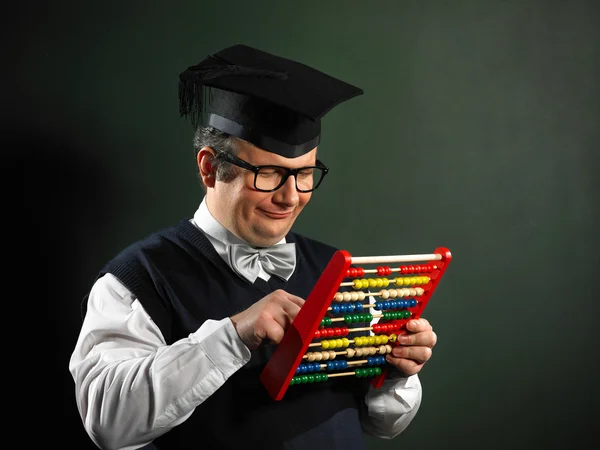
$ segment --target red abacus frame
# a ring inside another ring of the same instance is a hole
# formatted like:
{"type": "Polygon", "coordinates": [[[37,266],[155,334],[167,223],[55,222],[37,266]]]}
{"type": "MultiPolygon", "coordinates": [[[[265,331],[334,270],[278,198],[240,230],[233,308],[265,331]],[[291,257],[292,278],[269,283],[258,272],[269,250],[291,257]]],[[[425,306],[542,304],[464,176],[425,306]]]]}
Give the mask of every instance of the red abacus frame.
{"type": "MultiPolygon", "coordinates": [[[[424,292],[416,306],[412,308],[410,318],[389,320],[396,325],[395,335],[405,333],[404,326],[408,320],[420,317],[439,283],[452,257],[450,251],[444,247],[437,247],[432,254],[422,254],[364,257],[352,257],[346,250],[338,250],[333,256],[296,317],[290,326],[260,375],[260,380],[274,400],[282,400],[305,354],[330,306],[335,295],[344,279],[359,276],[364,273],[360,268],[356,269],[350,267],[365,264],[385,264],[419,262],[426,264],[403,266],[397,268],[398,273],[427,273],[428,281],[423,287],[424,292]]],[[[381,374],[374,377],[370,382],[376,388],[381,386],[387,375],[385,367],[381,374]]],[[[387,275],[380,267],[377,271],[378,275],[387,275]]]]}

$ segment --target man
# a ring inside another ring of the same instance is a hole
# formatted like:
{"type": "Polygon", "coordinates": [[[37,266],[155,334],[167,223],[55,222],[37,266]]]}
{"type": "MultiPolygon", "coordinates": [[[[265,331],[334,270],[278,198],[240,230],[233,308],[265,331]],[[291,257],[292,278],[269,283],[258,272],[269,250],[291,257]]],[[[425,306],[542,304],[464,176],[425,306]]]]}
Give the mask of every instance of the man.
{"type": "Polygon", "coordinates": [[[151,444],[160,449],[237,449],[244,447],[266,449],[365,449],[363,432],[389,440],[402,432],[415,416],[421,400],[421,387],[417,374],[431,355],[437,337],[425,319],[410,321],[402,344],[386,357],[393,370],[381,389],[372,389],[367,381],[356,378],[290,388],[282,400],[273,401],[259,381],[260,373],[336,249],[290,231],[296,219],[329,170],[317,158],[321,118],[335,105],[362,93],[360,89],[296,62],[239,44],[213,54],[180,75],[180,113],[190,117],[196,129],[195,143],[199,173],[206,192],[194,216],[131,245],[109,262],[100,272],[85,303],[85,319],[69,365],[76,385],[77,403],[85,428],[93,441],[102,449],[135,449],[151,444]]]}

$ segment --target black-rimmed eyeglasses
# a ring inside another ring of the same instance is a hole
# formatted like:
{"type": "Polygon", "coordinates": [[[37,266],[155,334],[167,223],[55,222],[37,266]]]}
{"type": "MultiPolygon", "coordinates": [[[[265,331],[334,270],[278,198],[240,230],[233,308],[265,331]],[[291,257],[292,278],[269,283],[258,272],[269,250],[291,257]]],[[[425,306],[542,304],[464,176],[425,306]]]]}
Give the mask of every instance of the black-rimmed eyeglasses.
{"type": "Polygon", "coordinates": [[[230,153],[224,152],[216,152],[216,156],[223,159],[232,164],[250,171],[254,173],[254,188],[259,191],[266,192],[273,192],[282,187],[290,176],[294,176],[297,191],[302,192],[311,192],[318,188],[329,169],[317,159],[315,166],[310,166],[293,169],[274,165],[265,165],[255,166],[245,161],[230,153]]]}

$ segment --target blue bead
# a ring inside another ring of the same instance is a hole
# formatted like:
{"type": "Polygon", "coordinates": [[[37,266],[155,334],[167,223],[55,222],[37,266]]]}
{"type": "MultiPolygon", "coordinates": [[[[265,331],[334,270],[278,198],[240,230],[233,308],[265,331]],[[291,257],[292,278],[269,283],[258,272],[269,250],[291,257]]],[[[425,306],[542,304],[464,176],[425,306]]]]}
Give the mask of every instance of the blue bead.
{"type": "Polygon", "coordinates": [[[415,299],[411,299],[410,302],[410,306],[413,307],[417,305],[417,301],[415,299]]]}
{"type": "Polygon", "coordinates": [[[332,313],[337,314],[339,313],[339,305],[333,305],[332,308],[332,313]]]}
{"type": "Polygon", "coordinates": [[[327,369],[330,370],[334,370],[334,366],[333,361],[328,361],[327,364],[327,369]]]}
{"type": "Polygon", "coordinates": [[[378,310],[382,310],[383,308],[383,302],[375,302],[375,309],[378,310]]]}
{"type": "Polygon", "coordinates": [[[359,312],[363,310],[363,305],[360,303],[356,303],[355,306],[356,311],[359,312]]]}
{"type": "Polygon", "coordinates": [[[301,373],[303,374],[307,372],[308,368],[307,369],[306,365],[303,364],[299,366],[300,370],[301,373]]]}
{"type": "Polygon", "coordinates": [[[340,312],[343,313],[347,312],[347,310],[346,305],[340,305],[340,312]]]}
{"type": "Polygon", "coordinates": [[[347,306],[348,313],[349,312],[354,312],[355,308],[355,305],[353,303],[349,303],[347,306]]]}
{"type": "Polygon", "coordinates": [[[374,363],[374,358],[370,357],[367,357],[367,364],[369,365],[373,365],[374,363]]]}

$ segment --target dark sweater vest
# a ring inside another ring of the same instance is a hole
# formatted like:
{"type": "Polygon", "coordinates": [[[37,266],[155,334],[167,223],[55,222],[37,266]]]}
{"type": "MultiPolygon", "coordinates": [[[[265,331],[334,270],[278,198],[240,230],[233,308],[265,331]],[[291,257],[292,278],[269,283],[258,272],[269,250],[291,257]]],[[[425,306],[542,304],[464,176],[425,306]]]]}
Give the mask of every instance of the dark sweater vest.
{"type": "MultiPolygon", "coordinates": [[[[176,225],[153,234],[125,249],[104,267],[100,274],[111,273],[133,292],[162,332],[168,345],[196,331],[205,320],[229,317],[247,308],[274,290],[281,289],[303,298],[307,297],[336,249],[327,245],[291,232],[285,239],[296,244],[297,260],[296,270],[287,283],[273,276],[268,282],[258,279],[253,285],[238,277],[217,253],[203,233],[186,219],[176,225]]],[[[273,349],[273,345],[265,344],[252,353],[251,360],[203,403],[198,406],[190,418],[154,441],[158,449],[290,449],[333,449],[356,450],[366,448],[359,420],[359,410],[364,407],[364,397],[367,386],[366,381],[344,376],[333,381],[290,387],[281,401],[272,401],[258,378],[273,349]]]]}

